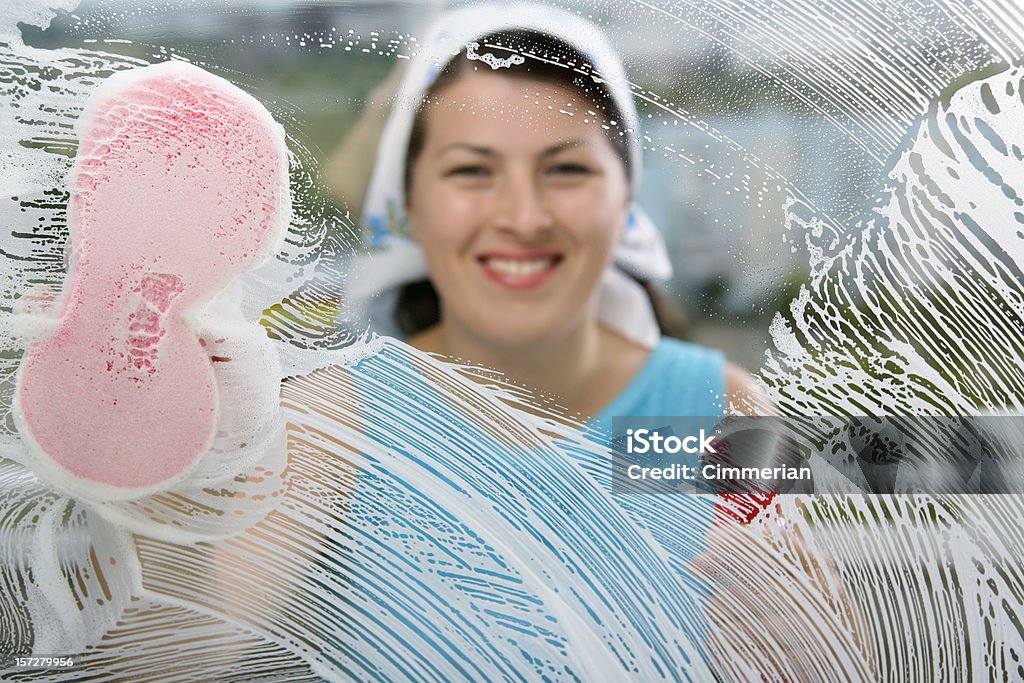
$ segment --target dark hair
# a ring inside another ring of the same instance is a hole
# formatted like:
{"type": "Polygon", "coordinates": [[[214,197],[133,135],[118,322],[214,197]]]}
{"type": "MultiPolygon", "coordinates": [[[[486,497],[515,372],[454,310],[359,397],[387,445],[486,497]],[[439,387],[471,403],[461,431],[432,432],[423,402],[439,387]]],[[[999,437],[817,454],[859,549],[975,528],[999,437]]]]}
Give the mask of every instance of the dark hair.
{"type": "MultiPolygon", "coordinates": [[[[628,140],[622,114],[606,85],[592,76],[593,66],[582,52],[559,38],[537,31],[513,29],[492,33],[477,40],[481,52],[487,51],[499,58],[502,52],[523,55],[523,62],[499,69],[502,75],[536,79],[569,89],[584,97],[605,120],[618,122],[616,126],[607,124],[606,134],[624,168],[628,182],[633,176],[628,140]]],[[[401,286],[395,306],[394,321],[402,336],[409,337],[440,322],[441,307],[438,294],[429,279],[401,286]]],[[[470,60],[464,50],[446,64],[428,90],[414,120],[407,147],[403,180],[405,195],[408,199],[412,178],[412,168],[423,148],[426,136],[426,106],[446,87],[453,84],[466,69],[492,68],[482,62],[470,60]]],[[[686,315],[649,281],[637,279],[648,295],[662,335],[681,338],[687,335],[686,315]]]]}
{"type": "MultiPolygon", "coordinates": [[[[605,123],[607,136],[624,168],[628,182],[632,177],[628,140],[622,113],[604,82],[595,80],[592,63],[581,51],[556,37],[536,31],[520,29],[510,29],[489,34],[476,41],[479,51],[489,53],[496,58],[504,58],[503,53],[523,56],[522,63],[511,63],[495,71],[501,75],[541,80],[573,91],[590,102],[600,117],[617,125],[605,123]]],[[[445,65],[427,91],[414,119],[406,151],[403,186],[407,202],[412,179],[412,167],[422,151],[426,136],[426,108],[442,90],[452,84],[468,69],[485,69],[488,73],[493,69],[480,60],[470,60],[465,49],[445,65]]]]}

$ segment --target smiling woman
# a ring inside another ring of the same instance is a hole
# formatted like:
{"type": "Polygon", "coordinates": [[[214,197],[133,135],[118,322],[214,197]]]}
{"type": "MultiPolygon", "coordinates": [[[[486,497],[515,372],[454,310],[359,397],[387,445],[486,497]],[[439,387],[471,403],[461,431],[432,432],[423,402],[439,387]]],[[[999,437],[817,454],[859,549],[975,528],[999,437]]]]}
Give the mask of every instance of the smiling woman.
{"type": "MultiPolygon", "coordinates": [[[[517,363],[520,377],[535,384],[542,378],[524,376],[539,359],[597,344],[607,349],[606,333],[596,325],[597,286],[625,224],[629,195],[625,168],[599,127],[560,112],[584,112],[590,104],[568,89],[527,78],[471,70],[437,93],[427,108],[423,149],[409,160],[412,178],[407,203],[410,230],[421,246],[441,303],[441,322],[409,339],[413,346],[473,359],[499,367],[517,363]],[[533,105],[533,93],[541,90],[553,109],[533,105]]],[[[611,396],[600,390],[576,398],[576,407],[584,414],[594,414],[611,396]]],[[[634,365],[641,354],[632,353],[630,359],[634,365]]]]}
{"type": "Polygon", "coordinates": [[[364,219],[379,250],[357,266],[351,296],[381,331],[401,335],[417,348],[495,368],[515,382],[556,399],[571,413],[606,431],[613,415],[721,415],[728,404],[749,410],[758,390],[747,374],[724,361],[720,353],[667,338],[664,322],[649,292],[651,280],[665,279],[672,271],[659,233],[633,201],[639,178],[638,122],[630,89],[618,57],[595,27],[565,12],[535,7],[467,9],[442,16],[406,74],[384,133],[365,206],[364,219]]]}

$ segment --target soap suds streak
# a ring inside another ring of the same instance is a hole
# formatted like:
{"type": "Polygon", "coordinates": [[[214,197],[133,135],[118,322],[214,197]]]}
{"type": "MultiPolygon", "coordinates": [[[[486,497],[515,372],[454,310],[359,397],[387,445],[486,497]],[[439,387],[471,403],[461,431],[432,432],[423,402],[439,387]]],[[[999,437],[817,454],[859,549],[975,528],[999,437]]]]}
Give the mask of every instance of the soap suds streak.
{"type": "MultiPolygon", "coordinates": [[[[790,411],[831,414],[854,406],[865,413],[956,415],[1019,410],[1024,392],[1021,278],[1024,243],[1013,215],[1020,209],[1016,188],[1024,176],[1023,160],[1010,152],[1024,108],[1020,96],[1022,69],[1007,68],[950,90],[922,119],[889,174],[891,186],[872,217],[844,236],[830,236],[820,224],[806,225],[810,239],[821,245],[806,291],[774,325],[776,349],[766,366],[766,377],[777,386],[779,402],[790,411]]],[[[870,620],[879,658],[892,680],[1015,676],[1024,641],[1020,626],[1020,524],[1024,510],[1015,469],[1003,483],[1013,495],[987,496],[849,497],[840,504],[822,502],[821,543],[835,559],[870,620]]],[[[959,435],[941,431],[931,436],[928,449],[938,453],[957,446],[959,435]]],[[[823,451],[848,447],[840,430],[819,443],[823,451]]],[[[919,436],[904,430],[901,439],[919,436]]],[[[1010,448],[1020,449],[1018,434],[1010,448]]]]}
{"type": "MultiPolygon", "coordinates": [[[[295,482],[289,495],[299,498],[271,515],[250,546],[245,533],[227,544],[253,553],[239,562],[273,563],[275,580],[245,571],[257,587],[244,587],[245,595],[258,596],[293,590],[294,600],[238,599],[244,622],[302,630],[274,636],[319,644],[321,656],[358,678],[429,677],[434,670],[449,678],[491,678],[516,671],[565,669],[591,680],[597,664],[589,660],[610,648],[618,654],[598,671],[663,668],[669,678],[701,680],[699,657],[658,648],[669,642],[684,647],[691,638],[670,633],[701,627],[693,590],[658,552],[637,534],[636,520],[623,516],[612,499],[551,445],[491,397],[484,408],[505,414],[501,427],[481,428],[474,414],[444,395],[444,385],[407,375],[393,388],[378,380],[395,376],[395,366],[429,366],[426,357],[390,346],[347,371],[331,370],[286,385],[283,402],[290,417],[295,482]],[[373,446],[389,440],[365,426],[366,435],[337,440],[333,425],[359,423],[372,414],[398,438],[386,451],[373,446]],[[398,429],[413,403],[435,406],[434,417],[417,424],[416,434],[398,429]],[[303,612],[303,618],[264,621],[267,602],[303,612]],[[336,524],[345,542],[328,545],[323,535],[336,524]],[[314,562],[307,555],[316,538],[323,544],[314,562]],[[648,569],[643,578],[629,570],[638,561],[648,569]],[[356,385],[376,388],[368,397],[355,392],[356,385]],[[438,448],[461,433],[465,442],[438,448]],[[392,622],[392,614],[406,614],[411,621],[392,622]],[[515,654],[521,648],[537,662],[515,654]],[[585,646],[594,637],[604,645],[585,646]]],[[[163,571],[150,588],[161,593],[192,594],[203,578],[163,571]]],[[[180,549],[142,547],[144,567],[156,551],[165,561],[180,549]]],[[[445,384],[452,390],[473,391],[451,376],[445,384]]]]}

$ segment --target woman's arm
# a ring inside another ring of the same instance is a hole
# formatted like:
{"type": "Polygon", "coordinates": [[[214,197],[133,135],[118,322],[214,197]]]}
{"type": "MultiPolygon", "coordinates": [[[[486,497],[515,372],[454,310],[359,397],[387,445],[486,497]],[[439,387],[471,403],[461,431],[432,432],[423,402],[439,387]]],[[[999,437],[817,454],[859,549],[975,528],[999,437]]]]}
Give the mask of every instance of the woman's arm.
{"type": "MultiPolygon", "coordinates": [[[[845,671],[850,680],[870,680],[875,674],[874,641],[856,605],[850,597],[831,558],[805,538],[808,513],[799,497],[783,504],[778,500],[752,524],[730,523],[715,525],[703,552],[694,562],[694,569],[707,580],[710,593],[709,607],[718,657],[739,657],[763,673],[781,680],[814,679],[817,656],[831,648],[840,659],[857,659],[856,670],[845,671]],[[787,594],[794,602],[785,605],[774,601],[787,594]],[[807,642],[808,633],[816,633],[821,643],[807,642]]],[[[725,368],[729,415],[774,416],[778,414],[762,385],[746,371],[730,363],[725,368]]]]}
{"type": "Polygon", "coordinates": [[[372,173],[378,145],[395,95],[406,68],[406,62],[400,62],[392,70],[386,80],[371,92],[364,108],[356,122],[346,134],[325,162],[323,177],[325,184],[335,204],[346,207],[354,219],[359,218],[372,173]]]}

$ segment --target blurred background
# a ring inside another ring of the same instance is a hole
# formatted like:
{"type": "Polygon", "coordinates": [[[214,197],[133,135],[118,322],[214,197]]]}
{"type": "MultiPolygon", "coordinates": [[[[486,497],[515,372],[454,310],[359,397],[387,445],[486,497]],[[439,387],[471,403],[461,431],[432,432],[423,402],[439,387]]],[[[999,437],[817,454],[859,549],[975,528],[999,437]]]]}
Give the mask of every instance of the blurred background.
{"type": "MultiPolygon", "coordinates": [[[[891,4],[883,13],[851,4],[813,8],[781,3],[708,2],[688,3],[589,2],[558,3],[588,17],[606,30],[621,53],[638,97],[646,150],[641,202],[663,231],[675,265],[675,277],[665,286],[689,318],[690,339],[722,348],[738,363],[755,371],[763,362],[772,316],[791,302],[810,273],[805,234],[815,222],[840,232],[864,218],[885,182],[885,167],[917,116],[928,108],[928,91],[937,93],[960,75],[998,59],[981,31],[941,7],[925,3],[903,9],[891,4]]],[[[416,51],[416,38],[436,11],[463,3],[354,0],[347,2],[287,2],[283,0],[144,3],[110,0],[84,0],[72,12],[60,11],[47,30],[23,26],[25,43],[40,47],[88,48],[156,61],[172,57],[186,59],[218,73],[255,94],[284,123],[294,144],[320,168],[359,116],[369,96],[399,62],[416,51]]],[[[328,202],[321,177],[300,189],[317,196],[306,201],[328,202]]],[[[355,230],[352,219],[332,221],[331,231],[355,230]]]]}

